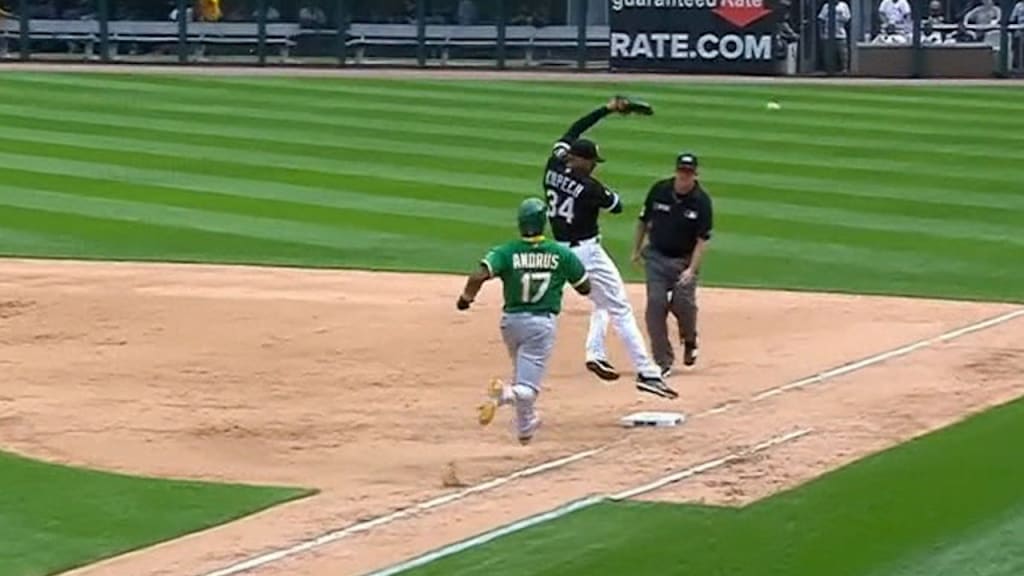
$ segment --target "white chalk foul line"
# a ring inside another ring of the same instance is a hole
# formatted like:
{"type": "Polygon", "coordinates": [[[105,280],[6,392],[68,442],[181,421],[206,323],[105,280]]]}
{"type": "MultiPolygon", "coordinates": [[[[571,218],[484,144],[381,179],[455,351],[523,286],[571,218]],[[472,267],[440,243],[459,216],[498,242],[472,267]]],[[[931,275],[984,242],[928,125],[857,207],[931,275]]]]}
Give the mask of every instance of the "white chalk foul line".
{"type": "Polygon", "coordinates": [[[366,576],[390,576],[419,567],[437,560],[489,542],[496,539],[569,514],[576,511],[589,507],[604,501],[606,497],[600,496],[593,496],[580,500],[574,501],[544,513],[530,517],[496,529],[485,532],[475,537],[449,545],[399,564],[372,573],[366,576]]]}
{"type": "Polygon", "coordinates": [[[800,429],[762,442],[746,450],[740,451],[693,466],[645,485],[612,495],[594,496],[571,502],[548,511],[484,533],[470,539],[449,545],[399,564],[367,574],[366,576],[392,576],[487,543],[498,538],[562,517],[582,509],[607,501],[619,501],[631,498],[735,462],[779,445],[796,440],[811,433],[812,429],[800,429]]]}
{"type": "Polygon", "coordinates": [[[1019,309],[1004,314],[929,338],[908,344],[899,348],[868,357],[861,360],[842,365],[806,378],[777,387],[766,390],[752,397],[751,402],[758,402],[794,389],[800,388],[844,375],[898,357],[904,356],[923,348],[942,342],[947,342],[966,335],[1008,322],[1024,315],[1024,309],[1019,309]]]}
{"type": "Polygon", "coordinates": [[[202,576],[230,576],[242,573],[360,533],[391,522],[452,503],[474,494],[487,491],[515,480],[532,476],[588,458],[606,450],[605,446],[554,460],[501,477],[446,495],[405,508],[389,514],[351,525],[342,529],[331,531],[289,547],[278,549],[205,574],[202,576]]]}
{"type": "Polygon", "coordinates": [[[798,439],[811,433],[813,429],[805,428],[772,438],[744,451],[736,452],[714,460],[668,475],[644,485],[612,495],[608,498],[613,501],[618,501],[633,498],[639,495],[654,491],[669,485],[708,471],[717,468],[727,465],[785,443],[798,439]]]}

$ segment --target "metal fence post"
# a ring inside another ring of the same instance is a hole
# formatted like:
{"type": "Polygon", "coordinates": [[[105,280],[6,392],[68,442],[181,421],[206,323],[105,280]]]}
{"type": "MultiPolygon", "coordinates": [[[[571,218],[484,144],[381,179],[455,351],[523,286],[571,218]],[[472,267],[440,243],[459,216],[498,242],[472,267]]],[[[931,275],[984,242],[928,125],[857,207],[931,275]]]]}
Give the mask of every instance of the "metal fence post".
{"type": "Polygon", "coordinates": [[[18,9],[19,13],[19,31],[20,53],[20,59],[24,61],[29,60],[31,55],[30,42],[30,35],[28,9],[28,0],[20,0],[18,9]]]}
{"type": "Polygon", "coordinates": [[[417,29],[417,62],[419,67],[426,67],[426,0],[416,0],[416,7],[417,29]]]}
{"type": "Polygon", "coordinates": [[[834,75],[836,67],[836,62],[838,55],[837,20],[836,8],[837,0],[827,0],[828,8],[826,15],[827,42],[825,48],[825,70],[828,75],[834,75]]]}
{"type": "Polygon", "coordinates": [[[346,64],[347,54],[347,36],[348,26],[345,0],[337,0],[336,5],[337,39],[337,46],[338,66],[343,68],[346,64]]]}
{"type": "Polygon", "coordinates": [[[506,66],[506,41],[507,23],[506,4],[505,0],[496,0],[497,20],[497,67],[503,70],[506,66]]]}
{"type": "Polygon", "coordinates": [[[110,13],[109,6],[109,0],[97,0],[97,14],[99,23],[100,45],[100,50],[101,60],[104,62],[110,62],[109,43],[109,17],[110,13]]]}
{"type": "Polygon", "coordinates": [[[1002,0],[1002,16],[1000,24],[1000,38],[998,76],[1002,78],[1008,77],[1009,73],[1009,62],[1013,57],[1011,51],[1009,23],[1009,18],[1013,8],[1013,4],[1012,0],[1002,0]]]}
{"type": "Polygon", "coordinates": [[[581,70],[586,69],[587,55],[587,25],[589,2],[586,0],[577,0],[578,12],[578,40],[577,67],[581,70]]]}
{"type": "Polygon", "coordinates": [[[186,0],[177,0],[176,4],[178,29],[178,57],[179,63],[186,63],[188,60],[188,45],[187,38],[188,30],[187,9],[186,0]]]}
{"type": "Polygon", "coordinates": [[[266,65],[266,56],[267,18],[266,0],[257,0],[258,22],[257,21],[258,31],[258,63],[261,67],[266,65]]]}
{"type": "Polygon", "coordinates": [[[927,0],[914,0],[911,4],[912,30],[912,67],[911,76],[914,78],[920,78],[923,72],[924,64],[924,50],[922,46],[921,29],[921,14],[927,11],[921,9],[927,0]]]}

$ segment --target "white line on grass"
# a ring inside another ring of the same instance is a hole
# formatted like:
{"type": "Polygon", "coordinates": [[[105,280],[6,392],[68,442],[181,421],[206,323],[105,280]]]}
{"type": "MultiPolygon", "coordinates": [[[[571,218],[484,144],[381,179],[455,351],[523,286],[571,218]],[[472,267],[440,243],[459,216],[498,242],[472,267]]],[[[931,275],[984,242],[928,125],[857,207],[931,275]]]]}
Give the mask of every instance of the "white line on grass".
{"type": "Polygon", "coordinates": [[[606,501],[621,501],[727,465],[785,443],[793,441],[811,433],[812,429],[801,429],[790,433],[774,437],[745,450],[734,452],[672,474],[648,484],[612,495],[594,496],[571,502],[548,511],[484,533],[470,539],[449,545],[399,564],[367,574],[366,576],[393,576],[486,543],[496,539],[572,513],[606,501]]]}
{"type": "MultiPolygon", "coordinates": [[[[414,505],[390,514],[328,532],[322,535],[287,548],[277,549],[201,576],[232,576],[345,538],[406,517],[446,505],[474,494],[490,490],[514,480],[540,474],[597,455],[622,442],[625,437],[608,444],[554,460],[529,468],[447,495],[414,505]]],[[[749,402],[759,402],[794,389],[821,382],[868,367],[940,342],[945,342],[1004,323],[1024,315],[1024,309],[1018,309],[987,320],[971,324],[949,332],[825,371],[813,376],[761,392],[750,398],[749,402]]],[[[726,412],[744,402],[733,401],[699,413],[695,417],[703,417],[726,412]]]]}

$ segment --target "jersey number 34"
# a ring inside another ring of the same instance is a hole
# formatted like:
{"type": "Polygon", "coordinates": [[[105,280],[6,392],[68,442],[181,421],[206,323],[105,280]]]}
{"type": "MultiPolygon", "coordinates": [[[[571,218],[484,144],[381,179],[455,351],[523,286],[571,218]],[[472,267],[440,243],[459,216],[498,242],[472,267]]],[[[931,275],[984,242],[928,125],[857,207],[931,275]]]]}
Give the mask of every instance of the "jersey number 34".
{"type": "Polygon", "coordinates": [[[575,199],[571,196],[567,196],[561,204],[558,203],[559,198],[556,192],[551,189],[547,190],[548,208],[547,216],[550,218],[560,217],[570,224],[572,223],[574,216],[574,203],[575,199]]]}

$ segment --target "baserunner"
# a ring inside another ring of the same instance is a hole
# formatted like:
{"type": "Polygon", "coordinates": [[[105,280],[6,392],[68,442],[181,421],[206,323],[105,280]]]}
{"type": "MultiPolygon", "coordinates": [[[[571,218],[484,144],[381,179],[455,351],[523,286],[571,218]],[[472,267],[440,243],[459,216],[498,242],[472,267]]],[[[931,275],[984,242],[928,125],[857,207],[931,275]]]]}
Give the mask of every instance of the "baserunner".
{"type": "Polygon", "coordinates": [[[520,443],[525,445],[531,441],[541,421],[535,406],[555,340],[557,315],[561,312],[563,286],[568,283],[582,296],[590,293],[590,284],[582,262],[569,249],[544,238],[547,213],[547,205],[538,198],[530,198],[522,202],[518,210],[518,227],[521,238],[493,247],[481,261],[479,269],[470,275],[457,302],[458,310],[468,309],[484,283],[494,277],[502,280],[504,304],[499,328],[513,363],[513,374],[508,384],[496,378],[489,386],[488,399],[479,409],[479,421],[482,426],[493,421],[499,406],[515,405],[515,426],[520,443]]]}

